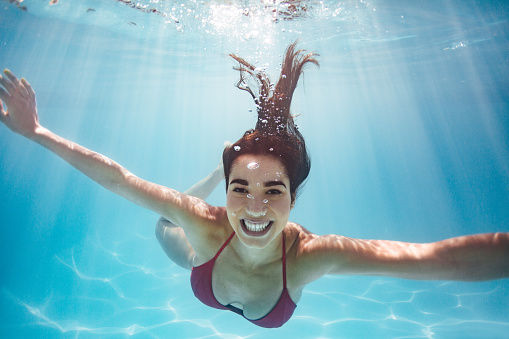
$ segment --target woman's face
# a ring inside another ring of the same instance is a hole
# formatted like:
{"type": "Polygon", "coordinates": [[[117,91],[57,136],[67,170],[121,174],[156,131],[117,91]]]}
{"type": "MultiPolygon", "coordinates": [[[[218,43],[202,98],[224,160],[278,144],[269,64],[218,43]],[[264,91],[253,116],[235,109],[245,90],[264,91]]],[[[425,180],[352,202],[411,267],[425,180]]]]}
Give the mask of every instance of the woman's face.
{"type": "Polygon", "coordinates": [[[246,246],[263,248],[280,234],[288,222],[289,214],[292,207],[289,179],[283,166],[277,159],[269,156],[245,154],[235,160],[230,173],[227,194],[227,202],[226,206],[229,220],[238,237],[246,246]]]}

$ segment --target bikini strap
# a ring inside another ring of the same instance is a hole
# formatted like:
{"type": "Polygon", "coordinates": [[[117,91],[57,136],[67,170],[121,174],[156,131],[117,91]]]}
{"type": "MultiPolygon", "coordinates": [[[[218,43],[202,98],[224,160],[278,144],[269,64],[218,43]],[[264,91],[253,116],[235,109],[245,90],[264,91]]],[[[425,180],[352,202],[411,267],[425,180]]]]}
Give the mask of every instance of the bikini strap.
{"type": "Polygon", "coordinates": [[[283,263],[283,289],[285,289],[287,288],[286,279],[286,257],[285,240],[285,236],[283,231],[282,241],[283,241],[282,245],[283,251],[282,259],[283,263]]]}
{"type": "Polygon", "coordinates": [[[235,234],[235,232],[233,232],[230,236],[225,242],[216,254],[213,259],[215,261],[217,258],[221,253],[224,249],[229,243],[235,234]]]}

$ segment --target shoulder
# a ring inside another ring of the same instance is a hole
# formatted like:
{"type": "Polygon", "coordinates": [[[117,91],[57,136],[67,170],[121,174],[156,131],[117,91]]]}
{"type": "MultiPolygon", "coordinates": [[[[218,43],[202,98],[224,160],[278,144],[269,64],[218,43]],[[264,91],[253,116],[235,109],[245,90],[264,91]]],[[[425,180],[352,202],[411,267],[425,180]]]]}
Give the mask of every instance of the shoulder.
{"type": "Polygon", "coordinates": [[[191,218],[185,221],[186,223],[183,228],[187,238],[198,257],[203,258],[213,257],[222,244],[226,241],[233,231],[228,220],[225,208],[212,206],[205,203],[203,204],[199,204],[195,207],[200,210],[191,218]]]}
{"type": "Polygon", "coordinates": [[[186,230],[186,234],[192,234],[198,236],[204,236],[208,237],[212,234],[217,233],[217,228],[224,228],[228,220],[225,207],[212,206],[201,199],[183,194],[182,205],[182,209],[186,211],[177,224],[186,230]]]}
{"type": "Polygon", "coordinates": [[[285,230],[286,242],[288,246],[289,242],[291,247],[298,259],[303,259],[324,254],[331,251],[337,251],[347,246],[348,241],[355,240],[342,236],[333,234],[325,235],[318,235],[295,223],[289,222],[285,230]]]}
{"type": "Polygon", "coordinates": [[[291,265],[292,275],[299,285],[305,285],[331,272],[333,267],[342,266],[341,262],[345,263],[349,260],[352,248],[356,246],[351,242],[357,240],[334,234],[326,235],[318,235],[295,223],[289,223],[285,229],[289,265],[291,265]]]}

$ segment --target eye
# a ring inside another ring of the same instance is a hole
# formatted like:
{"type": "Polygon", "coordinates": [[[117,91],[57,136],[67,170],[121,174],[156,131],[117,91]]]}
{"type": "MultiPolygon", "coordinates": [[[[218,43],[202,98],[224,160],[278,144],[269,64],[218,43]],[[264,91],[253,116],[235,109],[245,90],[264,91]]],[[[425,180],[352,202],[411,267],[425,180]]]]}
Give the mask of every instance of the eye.
{"type": "Polygon", "coordinates": [[[236,187],[232,189],[233,192],[240,193],[248,193],[248,191],[244,188],[240,187],[236,187]]]}
{"type": "Polygon", "coordinates": [[[267,194],[274,195],[278,195],[283,193],[280,190],[276,189],[272,189],[268,191],[267,190],[267,194]]]}

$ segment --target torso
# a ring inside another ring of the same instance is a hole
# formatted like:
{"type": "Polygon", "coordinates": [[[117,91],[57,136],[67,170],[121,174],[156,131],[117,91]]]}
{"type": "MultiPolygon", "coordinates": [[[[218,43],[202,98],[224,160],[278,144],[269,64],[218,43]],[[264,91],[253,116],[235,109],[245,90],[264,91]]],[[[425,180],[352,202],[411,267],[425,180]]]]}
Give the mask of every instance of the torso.
{"type": "MultiPolygon", "coordinates": [[[[243,311],[245,317],[249,319],[259,319],[268,314],[276,304],[281,296],[283,288],[282,260],[282,253],[275,261],[256,267],[248,267],[245,262],[241,261],[232,246],[226,246],[216,260],[212,272],[212,287],[214,295],[218,302],[223,305],[231,305],[243,311]]],[[[300,242],[301,226],[289,222],[285,228],[286,266],[287,289],[291,298],[295,304],[300,300],[304,286],[299,280],[297,255],[300,242]]],[[[197,257],[193,266],[198,266],[211,260],[233,231],[229,228],[220,234],[213,246],[209,245],[210,253],[206,256],[197,257]]],[[[238,241],[235,236],[231,241],[238,241]]]]}
{"type": "MultiPolygon", "coordinates": [[[[244,311],[244,316],[249,319],[258,319],[263,317],[269,313],[278,301],[281,296],[283,287],[282,263],[281,259],[260,267],[254,268],[247,267],[237,260],[235,260],[236,254],[228,245],[216,261],[212,276],[212,287],[216,298],[221,304],[225,305],[230,304],[244,311]]],[[[300,298],[301,291],[299,294],[287,286],[290,296],[295,304],[300,298]]],[[[287,277],[288,275],[288,265],[287,267],[287,277]]]]}

